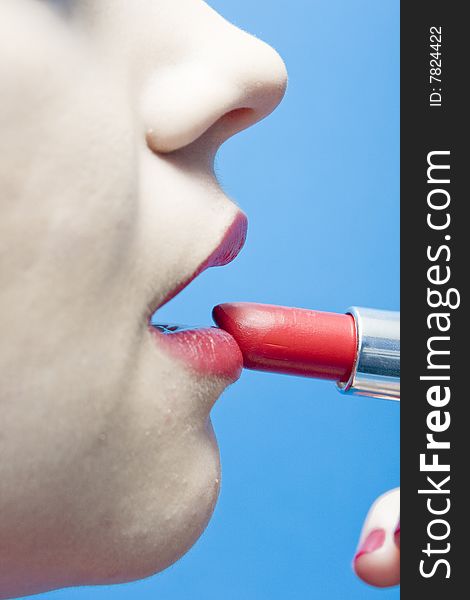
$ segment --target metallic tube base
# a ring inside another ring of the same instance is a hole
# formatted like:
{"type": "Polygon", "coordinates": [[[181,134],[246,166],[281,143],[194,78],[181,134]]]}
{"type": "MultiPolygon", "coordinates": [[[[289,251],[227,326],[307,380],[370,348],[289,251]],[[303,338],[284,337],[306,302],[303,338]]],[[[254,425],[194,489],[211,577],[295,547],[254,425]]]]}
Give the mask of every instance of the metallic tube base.
{"type": "Polygon", "coordinates": [[[400,401],[400,312],[386,311],[365,308],[353,307],[346,311],[352,315],[355,321],[358,344],[357,359],[350,377],[346,383],[338,382],[338,387],[343,393],[400,401]]]}

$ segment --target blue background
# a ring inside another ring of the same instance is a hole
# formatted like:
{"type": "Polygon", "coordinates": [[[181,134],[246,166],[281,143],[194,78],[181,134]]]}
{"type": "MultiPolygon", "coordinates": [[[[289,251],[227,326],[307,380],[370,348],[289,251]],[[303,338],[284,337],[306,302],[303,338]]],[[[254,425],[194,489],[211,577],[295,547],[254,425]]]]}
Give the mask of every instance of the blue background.
{"type": "MultiPolygon", "coordinates": [[[[223,186],[250,216],[249,236],[244,251],[232,265],[204,273],[159,314],[170,322],[209,323],[211,306],[220,302],[242,300],[342,311],[352,304],[397,310],[399,305],[399,0],[364,1],[338,0],[214,0],[209,3],[229,20],[272,44],[285,59],[291,77],[285,101],[270,118],[229,141],[219,153],[217,169],[223,186]]],[[[399,483],[399,406],[392,402],[344,398],[329,383],[245,371],[239,383],[227,391],[212,413],[221,451],[223,472],[222,492],[213,518],[202,538],[184,558],[167,571],[144,582],[112,587],[65,590],[39,596],[51,600],[104,600],[160,598],[166,600],[276,600],[317,598],[323,600],[398,599],[398,588],[379,592],[356,579],[350,567],[364,516],[375,497],[399,483]]]]}

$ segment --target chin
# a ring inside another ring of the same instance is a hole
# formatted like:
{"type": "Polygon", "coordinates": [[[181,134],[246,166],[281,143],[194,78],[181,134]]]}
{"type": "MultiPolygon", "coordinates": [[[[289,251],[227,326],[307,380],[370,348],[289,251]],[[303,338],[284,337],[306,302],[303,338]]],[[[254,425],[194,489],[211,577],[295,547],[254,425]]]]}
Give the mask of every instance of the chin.
{"type": "Polygon", "coordinates": [[[45,516],[41,520],[33,516],[16,531],[14,539],[32,540],[32,547],[25,545],[22,550],[21,572],[11,580],[13,593],[0,592],[0,598],[10,598],[74,586],[118,584],[142,579],[158,573],[174,563],[192,547],[204,531],[213,513],[219,493],[221,474],[219,451],[209,417],[210,409],[227,382],[197,376],[171,360],[155,362],[151,356],[154,367],[149,373],[145,360],[141,365],[139,381],[128,395],[113,403],[113,408],[96,420],[96,409],[79,430],[78,418],[74,420],[74,430],[83,432],[71,442],[72,436],[56,428],[56,446],[64,445],[61,457],[67,456],[67,464],[49,472],[50,485],[33,491],[37,510],[45,516]],[[172,380],[167,377],[164,364],[171,368],[172,380]]]}
{"type": "Polygon", "coordinates": [[[188,375],[178,377],[178,389],[171,393],[171,384],[165,391],[165,403],[149,402],[149,398],[129,402],[136,411],[134,415],[128,413],[126,433],[120,439],[122,450],[112,449],[114,457],[108,467],[116,470],[116,477],[111,487],[108,482],[103,485],[103,494],[107,496],[108,506],[104,520],[98,510],[96,517],[97,540],[89,546],[90,553],[96,550],[88,573],[83,573],[79,584],[110,584],[128,582],[152,576],[176,562],[193,546],[204,531],[213,513],[219,494],[221,475],[219,450],[209,416],[210,409],[227,383],[188,375]],[[93,565],[98,565],[98,572],[93,573],[93,565]]]}
{"type": "MultiPolygon", "coordinates": [[[[184,555],[195,544],[206,528],[213,513],[219,495],[221,475],[219,453],[211,434],[206,434],[206,441],[202,442],[196,456],[178,470],[168,473],[168,482],[163,484],[163,493],[151,493],[149,482],[142,482],[143,494],[133,492],[124,502],[129,508],[126,517],[117,529],[112,532],[107,552],[102,556],[104,569],[101,581],[93,581],[89,583],[119,583],[137,580],[151,576],[169,567],[184,555]]],[[[212,428],[208,422],[208,430],[212,432],[212,428]]]]}
{"type": "Polygon", "coordinates": [[[71,586],[120,584],[150,577],[169,567],[190,550],[204,531],[213,513],[219,493],[220,483],[220,467],[219,454],[208,423],[208,430],[197,454],[159,481],[158,486],[145,475],[139,484],[134,478],[133,488],[119,497],[119,506],[115,507],[115,498],[101,498],[105,504],[100,508],[95,505],[88,506],[89,512],[94,512],[93,525],[85,535],[79,534],[75,548],[65,548],[57,553],[57,568],[55,577],[25,590],[25,593],[38,593],[71,586]]]}
{"type": "Polygon", "coordinates": [[[227,378],[201,374],[189,368],[185,361],[176,358],[158,345],[152,337],[144,333],[141,351],[135,357],[135,368],[125,370],[134,372],[134,378],[129,383],[128,394],[108,418],[109,430],[113,432],[97,470],[95,482],[100,473],[111,473],[107,479],[103,479],[101,492],[107,503],[104,520],[98,510],[95,521],[98,540],[89,546],[89,552],[98,551],[92,563],[99,565],[97,576],[84,578],[81,584],[108,584],[134,581],[156,574],[174,563],[192,547],[204,531],[212,515],[219,495],[221,470],[219,450],[210,418],[210,410],[231,381],[227,378]],[[100,543],[105,532],[106,542],[100,543]]]}

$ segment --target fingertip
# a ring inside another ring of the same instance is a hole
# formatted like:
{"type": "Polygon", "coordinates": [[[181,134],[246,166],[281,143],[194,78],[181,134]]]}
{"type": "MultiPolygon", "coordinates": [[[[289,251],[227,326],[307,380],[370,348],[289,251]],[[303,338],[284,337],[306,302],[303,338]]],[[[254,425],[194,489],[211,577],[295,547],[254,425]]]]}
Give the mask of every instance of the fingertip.
{"type": "Polygon", "coordinates": [[[385,541],[386,535],[385,530],[381,529],[372,529],[359,546],[355,556],[354,561],[356,561],[361,557],[365,555],[370,554],[380,549],[383,545],[385,541]]]}
{"type": "Polygon", "coordinates": [[[377,587],[389,587],[400,583],[400,531],[399,508],[399,490],[393,490],[377,499],[370,509],[365,522],[356,554],[353,561],[353,568],[359,578],[370,585],[377,587]]]}
{"type": "Polygon", "coordinates": [[[391,535],[389,535],[382,529],[376,529],[369,534],[359,548],[355,556],[353,563],[353,568],[358,577],[368,584],[372,586],[384,588],[398,585],[400,581],[399,551],[395,545],[391,535]]]}

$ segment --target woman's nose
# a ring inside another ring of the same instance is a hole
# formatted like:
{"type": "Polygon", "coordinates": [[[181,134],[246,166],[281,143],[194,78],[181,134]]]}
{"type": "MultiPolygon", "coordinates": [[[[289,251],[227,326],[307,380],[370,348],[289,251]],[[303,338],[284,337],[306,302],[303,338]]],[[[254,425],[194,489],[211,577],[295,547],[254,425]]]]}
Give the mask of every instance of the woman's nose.
{"type": "Polygon", "coordinates": [[[286,90],[287,74],[284,63],[276,51],[267,44],[222,20],[196,54],[178,64],[156,70],[148,82],[142,104],[145,131],[149,147],[155,152],[168,153],[188,145],[200,137],[217,123],[217,146],[236,133],[265,117],[279,104],[286,90]]]}

